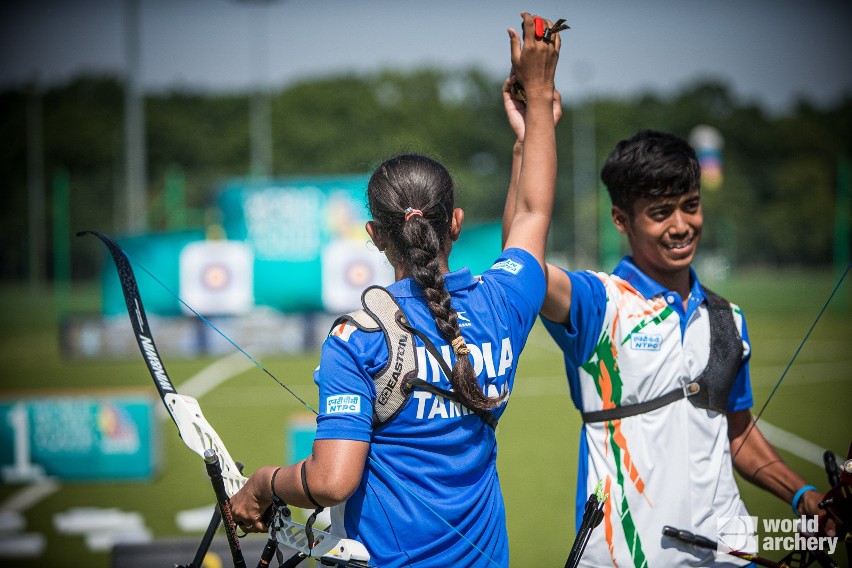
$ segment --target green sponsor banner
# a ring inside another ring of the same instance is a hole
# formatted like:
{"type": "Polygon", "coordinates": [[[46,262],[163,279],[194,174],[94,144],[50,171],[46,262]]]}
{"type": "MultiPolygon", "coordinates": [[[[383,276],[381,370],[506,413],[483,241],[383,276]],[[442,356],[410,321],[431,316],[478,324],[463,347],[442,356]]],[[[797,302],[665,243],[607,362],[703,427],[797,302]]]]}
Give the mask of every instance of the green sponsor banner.
{"type": "MultiPolygon", "coordinates": [[[[222,227],[228,240],[245,242],[253,253],[251,285],[255,305],[270,306],[285,313],[318,312],[340,313],[358,308],[361,291],[370,284],[388,285],[393,281],[393,272],[386,260],[370,242],[364,226],[369,217],[366,198],[367,174],[330,177],[294,178],[266,181],[233,180],[223,186],[219,199],[222,227]]],[[[126,237],[117,241],[131,260],[146,311],[149,315],[178,316],[183,313],[176,295],[181,289],[181,252],[188,244],[205,240],[204,231],[195,230],[126,237]]],[[[501,227],[499,222],[479,223],[467,222],[448,259],[453,270],[468,266],[475,275],[488,269],[501,252],[501,227]]],[[[126,313],[125,301],[113,262],[105,262],[102,278],[103,315],[120,317],[126,313]]]]}
{"type": "MultiPolygon", "coordinates": [[[[167,316],[181,315],[181,304],[175,296],[179,291],[180,253],[186,244],[204,239],[204,233],[201,229],[175,232],[150,234],[117,239],[116,241],[125,252],[130,260],[135,275],[146,313],[167,316]],[[146,270],[155,276],[163,285],[159,284],[148,274],[146,270]]],[[[126,315],[127,309],[120,282],[115,266],[107,251],[102,274],[102,313],[107,316],[126,315]]]]}
{"type": "Polygon", "coordinates": [[[465,223],[458,239],[454,244],[448,261],[450,269],[454,271],[467,266],[474,275],[480,274],[489,269],[500,255],[502,251],[502,226],[500,222],[490,222],[486,223],[465,223]]]}
{"type": "Polygon", "coordinates": [[[273,306],[285,312],[320,311],[324,308],[322,293],[322,252],[331,242],[346,239],[368,240],[364,227],[368,214],[366,204],[366,188],[369,175],[293,178],[265,182],[235,181],[225,185],[219,200],[224,230],[229,239],[247,241],[254,251],[254,297],[257,304],[273,306]]]}
{"type": "Polygon", "coordinates": [[[116,480],[147,479],[155,475],[158,465],[158,425],[155,418],[154,405],[159,402],[152,397],[140,394],[126,394],[100,395],[63,395],[0,400],[0,473],[4,482],[20,483],[33,481],[45,475],[67,480],[116,480]]]}

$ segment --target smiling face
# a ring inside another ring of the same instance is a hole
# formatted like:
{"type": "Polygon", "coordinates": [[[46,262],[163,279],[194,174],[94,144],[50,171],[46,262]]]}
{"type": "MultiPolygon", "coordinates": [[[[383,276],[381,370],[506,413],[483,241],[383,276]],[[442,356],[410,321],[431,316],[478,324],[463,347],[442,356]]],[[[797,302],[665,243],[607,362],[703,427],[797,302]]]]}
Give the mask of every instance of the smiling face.
{"type": "Polygon", "coordinates": [[[694,258],[702,232],[703,220],[699,191],[695,190],[680,195],[654,198],[639,198],[634,202],[632,216],[615,205],[612,209],[612,218],[617,228],[628,237],[635,264],[646,274],[669,289],[679,292],[685,300],[689,292],[689,268],[694,258]]]}

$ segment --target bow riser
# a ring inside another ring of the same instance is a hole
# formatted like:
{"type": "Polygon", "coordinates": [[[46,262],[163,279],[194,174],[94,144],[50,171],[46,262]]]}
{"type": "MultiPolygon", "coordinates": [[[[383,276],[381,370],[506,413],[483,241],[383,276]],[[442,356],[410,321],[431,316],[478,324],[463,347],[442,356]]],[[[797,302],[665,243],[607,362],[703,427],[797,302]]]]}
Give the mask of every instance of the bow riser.
{"type": "Polygon", "coordinates": [[[310,550],[314,557],[318,557],[324,560],[333,560],[339,566],[355,568],[369,568],[369,554],[364,546],[358,541],[340,538],[324,531],[313,529],[314,539],[314,544],[311,548],[303,525],[293,522],[282,515],[277,515],[274,528],[277,541],[285,546],[301,552],[310,550]]]}
{"type": "Polygon", "coordinates": [[[228,497],[232,497],[245,485],[247,478],[241,475],[240,471],[217,433],[205,418],[196,399],[186,395],[168,394],[163,400],[167,408],[179,430],[182,439],[188,448],[204,459],[206,450],[211,449],[215,451],[219,459],[223,479],[228,497]]]}

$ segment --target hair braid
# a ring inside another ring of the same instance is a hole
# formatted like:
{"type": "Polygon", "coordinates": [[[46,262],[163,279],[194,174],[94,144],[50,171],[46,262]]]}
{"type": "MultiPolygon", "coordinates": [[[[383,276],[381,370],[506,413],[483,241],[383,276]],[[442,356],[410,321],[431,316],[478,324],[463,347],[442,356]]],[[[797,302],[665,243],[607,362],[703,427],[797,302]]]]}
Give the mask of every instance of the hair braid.
{"type": "MultiPolygon", "coordinates": [[[[427,301],[427,305],[443,338],[449,343],[462,335],[458,322],[458,313],[451,307],[451,296],[446,289],[443,275],[438,260],[439,241],[432,227],[423,218],[412,218],[403,229],[402,235],[409,245],[407,258],[411,259],[409,267],[413,278],[421,288],[427,301]]],[[[465,354],[457,354],[449,379],[454,391],[468,407],[487,410],[498,406],[505,397],[491,398],[484,394],[477,380],[469,356],[465,354]]]]}
{"type": "MultiPolygon", "coordinates": [[[[423,292],[429,310],[442,337],[451,344],[461,336],[457,313],[451,304],[451,296],[446,289],[439,259],[446,246],[449,233],[454,196],[454,185],[448,171],[438,162],[420,155],[401,155],[386,161],[375,170],[368,185],[368,199],[371,213],[378,230],[392,243],[394,251],[423,292]],[[411,216],[407,221],[404,212],[409,207],[418,210],[418,215],[411,216]]],[[[505,397],[491,398],[485,395],[478,381],[468,354],[461,351],[457,355],[449,380],[455,392],[467,407],[486,410],[498,406],[505,397]]]]}

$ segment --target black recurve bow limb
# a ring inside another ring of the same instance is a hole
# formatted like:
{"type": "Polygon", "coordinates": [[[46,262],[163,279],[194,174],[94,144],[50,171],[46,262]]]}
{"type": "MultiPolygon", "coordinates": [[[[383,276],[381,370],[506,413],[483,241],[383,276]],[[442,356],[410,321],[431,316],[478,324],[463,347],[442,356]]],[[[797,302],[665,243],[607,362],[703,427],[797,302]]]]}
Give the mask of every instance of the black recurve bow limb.
{"type": "MultiPolygon", "coordinates": [[[[180,395],[169,377],[155,344],[147,319],[131,264],[125,252],[108,236],[96,231],[81,231],[78,236],[90,234],[99,238],[109,250],[117,270],[128,313],[137,343],[160,396],[186,445],[205,460],[217,494],[217,504],[224,524],[235,567],[239,568],[245,565],[230,510],[230,499],[247,481],[225,447],[221,439],[204,417],[197,400],[186,395],[180,395]]],[[[304,533],[304,526],[289,519],[289,510],[285,507],[275,508],[268,541],[258,566],[267,566],[279,543],[298,551],[294,558],[316,557],[339,566],[369,567],[369,556],[361,543],[348,539],[341,539],[324,531],[314,530],[316,538],[311,544],[304,533]]],[[[246,352],[180,299],[184,304],[308,408],[316,413],[310,406],[246,352]]],[[[196,557],[203,557],[200,550],[196,557]]],[[[214,526],[215,514],[210,527],[214,526]]]]}

